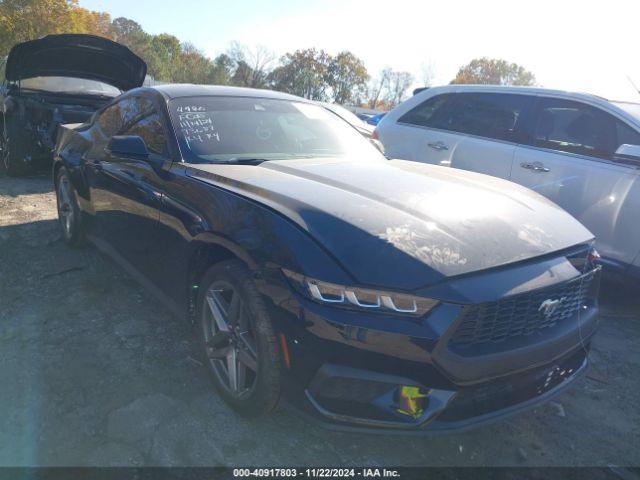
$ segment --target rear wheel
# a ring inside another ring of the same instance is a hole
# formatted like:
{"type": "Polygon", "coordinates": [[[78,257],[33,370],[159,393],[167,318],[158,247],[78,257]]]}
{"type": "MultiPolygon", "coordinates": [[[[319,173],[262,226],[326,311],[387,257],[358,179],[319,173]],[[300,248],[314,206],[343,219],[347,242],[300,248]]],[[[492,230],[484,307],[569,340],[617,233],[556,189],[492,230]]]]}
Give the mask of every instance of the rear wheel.
{"type": "Polygon", "coordinates": [[[2,152],[1,153],[2,160],[8,176],[23,176],[33,172],[32,164],[27,160],[28,146],[23,134],[13,118],[5,116],[2,132],[1,141],[2,152]]]}
{"type": "Polygon", "coordinates": [[[84,232],[79,208],[75,191],[66,168],[61,167],[56,176],[56,196],[59,222],[62,230],[64,240],[69,244],[75,246],[81,246],[84,242],[84,232]]]}
{"type": "Polygon", "coordinates": [[[281,364],[273,327],[262,298],[255,285],[250,272],[240,261],[232,260],[217,264],[206,273],[200,288],[199,301],[199,327],[201,350],[210,376],[216,388],[225,401],[238,412],[246,416],[259,416],[272,410],[277,404],[280,393],[280,372],[281,364]]]}

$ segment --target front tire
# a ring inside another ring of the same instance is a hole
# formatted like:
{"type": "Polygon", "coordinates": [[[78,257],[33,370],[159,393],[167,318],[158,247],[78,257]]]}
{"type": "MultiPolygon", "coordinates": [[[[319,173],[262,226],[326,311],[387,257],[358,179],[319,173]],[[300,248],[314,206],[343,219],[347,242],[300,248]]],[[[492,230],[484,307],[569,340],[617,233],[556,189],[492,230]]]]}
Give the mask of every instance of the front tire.
{"type": "Polygon", "coordinates": [[[65,242],[73,246],[81,246],[84,242],[84,231],[81,219],[81,213],[78,204],[74,188],[68,173],[65,167],[61,167],[57,173],[56,178],[56,195],[58,214],[60,224],[65,242]]]}
{"type": "Polygon", "coordinates": [[[260,416],[272,411],[277,404],[281,389],[280,382],[281,362],[275,334],[264,302],[253,280],[250,270],[240,261],[232,260],[219,263],[208,270],[201,283],[198,298],[198,327],[201,352],[211,380],[221,396],[234,410],[245,416],[260,416]]]}

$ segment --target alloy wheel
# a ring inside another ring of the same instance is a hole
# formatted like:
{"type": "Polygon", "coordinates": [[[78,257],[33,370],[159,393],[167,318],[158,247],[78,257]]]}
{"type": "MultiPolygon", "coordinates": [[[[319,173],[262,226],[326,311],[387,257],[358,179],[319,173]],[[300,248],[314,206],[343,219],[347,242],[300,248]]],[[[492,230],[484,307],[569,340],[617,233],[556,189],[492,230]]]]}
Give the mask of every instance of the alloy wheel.
{"type": "Polygon", "coordinates": [[[204,331],[205,349],[208,360],[221,385],[234,397],[242,398],[250,394],[256,386],[258,370],[258,359],[257,346],[253,326],[246,307],[239,292],[229,283],[223,281],[213,282],[205,296],[205,308],[203,325],[204,331]]]}

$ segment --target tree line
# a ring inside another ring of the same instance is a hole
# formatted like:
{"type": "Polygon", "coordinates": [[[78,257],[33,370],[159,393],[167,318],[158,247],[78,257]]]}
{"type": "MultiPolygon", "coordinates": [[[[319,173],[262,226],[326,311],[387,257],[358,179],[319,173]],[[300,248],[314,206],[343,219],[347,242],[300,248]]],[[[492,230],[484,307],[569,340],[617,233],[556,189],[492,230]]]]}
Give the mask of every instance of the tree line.
{"type": "MultiPolygon", "coordinates": [[[[385,110],[393,107],[404,99],[415,80],[412,73],[385,68],[375,76],[371,76],[362,60],[347,50],[332,55],[321,49],[299,49],[278,57],[264,46],[250,47],[234,42],[224,52],[211,59],[192,44],[166,33],[155,35],[147,33],[136,21],[124,17],[112,18],[108,13],[92,11],[78,6],[78,0],[3,0],[0,4],[0,58],[4,57],[14,44],[49,34],[66,33],[88,33],[108,38],[127,46],[147,62],[149,75],[158,82],[210,84],[273,89],[312,99],[385,110]]],[[[520,66],[500,60],[482,58],[475,60],[461,69],[452,83],[535,84],[535,77],[520,66]]],[[[422,80],[427,87],[432,76],[432,69],[426,66],[422,80]]]]}

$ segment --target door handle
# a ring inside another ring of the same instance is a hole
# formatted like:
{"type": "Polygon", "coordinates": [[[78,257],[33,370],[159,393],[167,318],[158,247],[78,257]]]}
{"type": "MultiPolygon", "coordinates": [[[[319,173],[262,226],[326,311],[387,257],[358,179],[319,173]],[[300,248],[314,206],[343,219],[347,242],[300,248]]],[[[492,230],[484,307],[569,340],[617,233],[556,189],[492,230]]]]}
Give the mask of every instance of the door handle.
{"type": "Polygon", "coordinates": [[[449,150],[449,146],[445,144],[441,141],[436,141],[438,142],[429,142],[427,145],[432,148],[439,151],[445,150],[449,150]]]}
{"type": "Polygon", "coordinates": [[[544,166],[541,162],[537,162],[529,163],[525,162],[520,164],[521,168],[529,169],[538,172],[550,172],[549,168],[544,166]]]}

